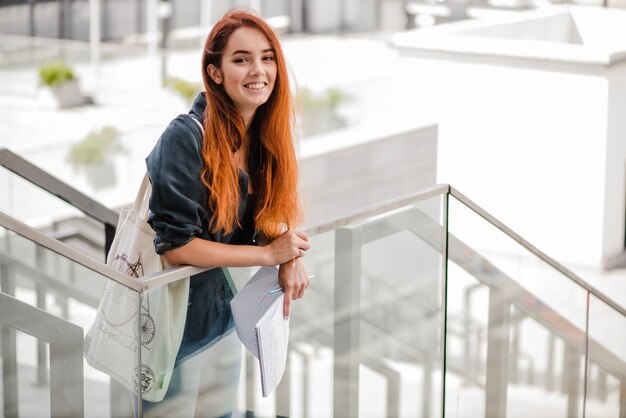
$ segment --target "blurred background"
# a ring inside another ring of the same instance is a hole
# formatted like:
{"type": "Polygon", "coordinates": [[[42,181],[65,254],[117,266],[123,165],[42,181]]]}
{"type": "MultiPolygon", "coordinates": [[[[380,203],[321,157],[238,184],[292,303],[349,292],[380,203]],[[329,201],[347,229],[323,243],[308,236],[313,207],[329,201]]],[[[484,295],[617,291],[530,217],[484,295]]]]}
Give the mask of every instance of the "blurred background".
{"type": "MultiPolygon", "coordinates": [[[[279,34],[288,63],[298,114],[297,135],[306,228],[317,231],[308,264],[320,283],[291,324],[295,327],[291,355],[293,393],[272,402],[240,395],[241,410],[274,417],[286,398],[293,416],[439,416],[470,416],[626,417],[626,354],[623,337],[626,295],[626,0],[166,0],[0,0],[0,212],[101,262],[115,224],[115,211],[133,199],[146,169],[144,160],[172,118],[187,111],[201,88],[201,50],[212,24],[232,7],[250,8],[266,19],[279,34]],[[346,409],[342,411],[343,384],[332,378],[331,356],[360,347],[359,339],[385,342],[359,361],[369,369],[361,373],[360,404],[352,399],[355,385],[347,384],[346,409]],[[341,273],[359,283],[361,336],[344,344],[336,335],[346,329],[319,313],[352,306],[345,300],[334,299],[341,284],[333,278],[341,273]],[[487,356],[499,347],[491,337],[501,290],[510,298],[502,312],[510,356],[487,356]],[[398,213],[403,197],[421,195],[411,214],[398,213]],[[347,248],[363,248],[363,257],[341,268],[347,248]],[[456,234],[448,250],[438,237],[441,228],[456,234]],[[457,194],[448,202],[436,184],[450,184],[457,194]],[[508,377],[490,378],[491,370],[509,369],[508,377]],[[85,208],[101,215],[100,223],[84,216],[85,208]],[[390,300],[399,300],[397,307],[382,306],[390,300]],[[87,202],[63,186],[88,196],[87,202]],[[398,279],[389,291],[388,276],[398,279]],[[324,325],[336,334],[324,335],[324,325]],[[447,393],[441,377],[447,373],[447,393]]],[[[106,280],[81,266],[46,310],[69,318],[68,296],[83,303],[72,322],[88,328],[106,280]]],[[[4,259],[25,257],[19,262],[56,276],[66,271],[57,255],[14,234],[3,223],[4,259]]],[[[102,400],[97,389],[86,396],[112,405],[104,411],[95,408],[86,415],[114,416],[114,394],[102,400]]],[[[26,284],[21,297],[41,309],[47,298],[26,284]]],[[[107,377],[85,366],[87,376],[101,383],[107,377]]],[[[29,409],[34,416],[48,413],[29,409]]]]}

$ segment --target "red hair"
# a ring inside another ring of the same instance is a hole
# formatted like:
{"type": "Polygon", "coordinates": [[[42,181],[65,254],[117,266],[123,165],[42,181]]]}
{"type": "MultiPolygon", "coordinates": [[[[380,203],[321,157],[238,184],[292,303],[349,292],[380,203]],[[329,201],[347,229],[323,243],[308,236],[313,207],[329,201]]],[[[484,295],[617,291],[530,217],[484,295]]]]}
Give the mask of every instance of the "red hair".
{"type": "Polygon", "coordinates": [[[203,161],[202,181],[209,190],[210,198],[208,203],[213,212],[210,227],[212,231],[222,230],[229,234],[238,223],[238,211],[240,195],[237,166],[234,153],[244,141],[246,133],[244,121],[222,85],[216,84],[208,74],[209,63],[221,68],[222,57],[232,33],[242,27],[252,28],[262,33],[274,51],[277,72],[273,91],[266,103],[257,108],[251,127],[258,130],[258,144],[250,144],[250,153],[258,149],[258,165],[254,173],[254,180],[256,199],[255,220],[256,228],[268,238],[273,238],[280,234],[282,225],[293,228],[302,220],[298,193],[298,170],[292,128],[295,118],[286,65],[278,37],[268,24],[250,12],[242,10],[230,10],[213,27],[207,38],[202,60],[202,71],[207,104],[204,118],[203,161]]]}

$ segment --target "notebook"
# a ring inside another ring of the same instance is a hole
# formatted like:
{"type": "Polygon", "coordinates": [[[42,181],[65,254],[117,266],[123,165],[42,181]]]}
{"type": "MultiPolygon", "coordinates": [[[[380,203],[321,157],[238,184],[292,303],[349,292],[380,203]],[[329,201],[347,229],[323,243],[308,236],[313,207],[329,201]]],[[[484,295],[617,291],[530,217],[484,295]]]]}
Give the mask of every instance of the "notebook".
{"type": "Polygon", "coordinates": [[[287,351],[289,335],[289,320],[283,318],[283,306],[284,296],[282,291],[275,291],[278,287],[278,269],[274,267],[261,267],[258,271],[235,296],[230,303],[237,334],[242,343],[259,361],[263,397],[269,396],[279,384],[284,372],[287,359],[287,351]]]}

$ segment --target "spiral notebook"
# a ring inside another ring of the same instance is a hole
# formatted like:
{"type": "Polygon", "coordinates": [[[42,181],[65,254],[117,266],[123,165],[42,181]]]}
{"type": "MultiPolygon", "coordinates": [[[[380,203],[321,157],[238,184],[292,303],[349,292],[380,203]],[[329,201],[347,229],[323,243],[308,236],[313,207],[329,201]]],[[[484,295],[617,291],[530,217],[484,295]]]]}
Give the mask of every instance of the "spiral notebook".
{"type": "Polygon", "coordinates": [[[287,351],[289,336],[289,320],[283,318],[283,306],[284,296],[281,291],[274,291],[278,286],[278,269],[274,267],[261,267],[258,271],[234,297],[231,302],[231,306],[237,334],[242,343],[259,361],[262,391],[263,397],[269,396],[279,384],[284,372],[287,359],[287,351]]]}

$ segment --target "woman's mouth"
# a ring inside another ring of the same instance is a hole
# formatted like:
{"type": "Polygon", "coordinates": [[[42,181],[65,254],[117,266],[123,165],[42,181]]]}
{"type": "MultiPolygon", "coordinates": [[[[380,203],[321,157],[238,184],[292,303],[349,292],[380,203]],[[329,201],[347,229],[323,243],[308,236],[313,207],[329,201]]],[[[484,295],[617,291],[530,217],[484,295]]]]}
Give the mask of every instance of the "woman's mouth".
{"type": "Polygon", "coordinates": [[[253,90],[260,90],[266,86],[266,83],[260,82],[256,83],[251,83],[244,85],[244,87],[253,90]]]}

